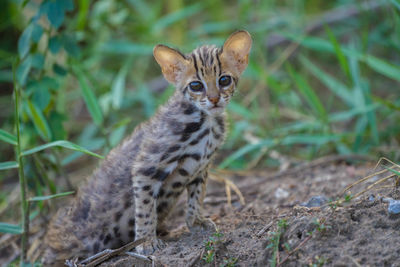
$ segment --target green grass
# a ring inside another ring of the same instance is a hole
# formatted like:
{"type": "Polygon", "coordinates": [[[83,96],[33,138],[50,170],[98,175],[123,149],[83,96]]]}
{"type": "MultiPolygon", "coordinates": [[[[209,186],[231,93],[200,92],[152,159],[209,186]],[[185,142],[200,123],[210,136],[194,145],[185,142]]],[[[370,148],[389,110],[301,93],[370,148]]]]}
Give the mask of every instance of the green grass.
{"type": "MultiPolygon", "coordinates": [[[[168,2],[157,0],[151,2],[141,0],[57,1],[17,1],[7,0],[0,12],[0,33],[7,37],[0,40],[0,79],[2,91],[0,95],[0,166],[0,182],[8,185],[17,183],[16,169],[22,166],[28,192],[33,196],[54,195],[68,190],[57,186],[56,177],[61,176],[68,180],[65,167],[91,151],[104,155],[138,124],[152,115],[160,104],[164,103],[173,92],[173,87],[153,86],[162,73],[152,57],[152,48],[159,43],[167,44],[187,52],[202,44],[222,44],[229,34],[238,29],[247,29],[252,35],[254,42],[249,65],[239,84],[239,89],[228,109],[230,131],[221,155],[227,155],[217,163],[220,168],[237,169],[275,167],[278,163],[268,157],[271,149],[298,160],[308,160],[328,154],[366,154],[378,157],[384,156],[399,162],[400,110],[399,85],[400,79],[400,2],[396,0],[376,1],[382,6],[376,10],[363,12],[332,24],[324,24],[323,15],[335,9],[349,10],[356,1],[292,0],[241,1],[207,0],[201,2],[174,0],[168,2]],[[14,112],[12,65],[17,57],[16,77],[20,92],[19,116],[14,112]],[[277,35],[285,37],[288,42],[271,47],[277,35]],[[321,25],[318,30],[309,33],[304,29],[316,23],[321,25]],[[20,157],[14,151],[17,144],[21,148],[20,157]],[[16,119],[20,121],[20,132],[15,127],[16,119]],[[40,12],[41,20],[34,19],[40,12]]],[[[46,213],[49,206],[39,202],[30,204],[32,210],[46,213]]],[[[14,221],[12,225],[18,225],[21,221],[14,221]]],[[[360,9],[363,2],[354,6],[360,9]]],[[[21,218],[17,212],[13,218],[21,218]]]]}

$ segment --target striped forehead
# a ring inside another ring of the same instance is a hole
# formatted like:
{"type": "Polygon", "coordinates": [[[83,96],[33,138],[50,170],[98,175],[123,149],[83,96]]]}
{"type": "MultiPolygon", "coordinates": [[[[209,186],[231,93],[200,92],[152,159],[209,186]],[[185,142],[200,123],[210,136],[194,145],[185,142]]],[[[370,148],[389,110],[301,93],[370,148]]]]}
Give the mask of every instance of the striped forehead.
{"type": "Polygon", "coordinates": [[[196,49],[189,55],[195,68],[197,73],[202,76],[213,74],[218,76],[221,72],[221,65],[219,57],[220,51],[219,47],[206,45],[196,49]]]}

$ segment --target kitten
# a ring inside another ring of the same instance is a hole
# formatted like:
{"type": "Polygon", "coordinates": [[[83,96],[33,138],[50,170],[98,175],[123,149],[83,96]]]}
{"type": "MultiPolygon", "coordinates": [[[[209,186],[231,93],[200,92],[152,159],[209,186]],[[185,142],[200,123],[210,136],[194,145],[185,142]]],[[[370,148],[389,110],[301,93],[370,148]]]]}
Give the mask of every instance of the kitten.
{"type": "Polygon", "coordinates": [[[156,231],[162,231],[164,220],[175,204],[179,196],[186,188],[188,195],[188,206],[186,222],[189,229],[196,225],[215,228],[214,222],[203,216],[203,205],[209,164],[215,152],[223,143],[226,128],[224,110],[235,90],[240,76],[247,66],[252,42],[249,32],[239,31],[234,33],[227,39],[222,48],[211,46],[203,46],[186,55],[164,45],[157,45],[154,49],[154,57],[161,67],[164,77],[177,88],[174,94],[157,112],[150,120],[139,125],[130,136],[110,152],[104,161],[94,172],[86,184],[81,187],[71,206],[61,209],[52,220],[45,238],[46,249],[43,264],[52,266],[67,259],[86,257],[108,248],[115,248],[144,237],[147,241],[136,248],[139,253],[150,254],[164,245],[156,236],[156,231]]]}

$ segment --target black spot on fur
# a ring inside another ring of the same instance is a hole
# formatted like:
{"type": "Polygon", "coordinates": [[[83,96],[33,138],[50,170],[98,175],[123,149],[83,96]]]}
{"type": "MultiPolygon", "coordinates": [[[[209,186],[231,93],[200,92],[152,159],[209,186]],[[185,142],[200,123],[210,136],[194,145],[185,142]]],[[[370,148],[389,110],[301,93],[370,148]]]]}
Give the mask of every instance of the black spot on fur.
{"type": "Polygon", "coordinates": [[[161,202],[157,207],[157,213],[161,213],[166,207],[167,209],[168,203],[166,202],[161,202]]]}
{"type": "Polygon", "coordinates": [[[194,192],[191,192],[190,197],[191,198],[195,197],[194,196],[194,192]]]}
{"type": "Polygon", "coordinates": [[[222,135],[218,133],[213,129],[212,128],[212,132],[215,139],[220,139],[222,135]]]}
{"type": "Polygon", "coordinates": [[[180,157],[180,159],[181,161],[187,158],[192,158],[198,161],[198,159],[199,161],[201,157],[200,154],[194,153],[192,154],[185,154],[180,157]]]}
{"type": "Polygon", "coordinates": [[[129,219],[128,224],[130,226],[134,226],[135,224],[135,220],[136,219],[133,218],[129,219]]]}
{"type": "Polygon", "coordinates": [[[90,211],[91,205],[89,201],[85,199],[83,199],[79,201],[72,218],[73,221],[83,221],[87,220],[88,216],[90,211]]]}
{"type": "Polygon", "coordinates": [[[183,130],[182,135],[180,141],[184,142],[188,140],[192,134],[192,133],[196,132],[201,129],[201,127],[203,124],[205,119],[203,114],[201,117],[199,122],[193,122],[186,124],[184,129],[183,130]]]}
{"type": "Polygon", "coordinates": [[[140,172],[142,175],[149,176],[153,175],[156,171],[156,167],[153,166],[148,168],[143,168],[139,170],[139,174],[140,172]]]}
{"type": "Polygon", "coordinates": [[[180,182],[176,182],[172,184],[173,189],[174,188],[178,188],[182,187],[182,183],[180,182]]]}
{"type": "Polygon", "coordinates": [[[133,240],[135,236],[135,231],[134,230],[130,230],[128,233],[129,237],[133,240]]]}
{"type": "Polygon", "coordinates": [[[172,153],[180,149],[182,147],[179,145],[174,145],[170,147],[167,151],[168,153],[172,153]]]}
{"type": "Polygon", "coordinates": [[[198,110],[194,105],[190,103],[182,102],[181,104],[181,108],[185,110],[182,112],[186,115],[190,115],[194,113],[194,112],[198,110]]]}
{"type": "Polygon", "coordinates": [[[160,159],[160,161],[162,161],[168,158],[169,157],[169,153],[165,153],[165,155],[164,153],[160,159]]]}
{"type": "Polygon", "coordinates": [[[168,177],[169,173],[170,172],[166,172],[160,169],[158,169],[154,175],[153,174],[152,179],[156,179],[160,181],[163,181],[168,177]]]}
{"type": "Polygon", "coordinates": [[[132,206],[132,202],[130,199],[126,201],[124,205],[124,209],[127,209],[132,206]]]}
{"type": "Polygon", "coordinates": [[[176,156],[172,158],[168,161],[168,163],[172,163],[182,158],[180,157],[182,156],[177,155],[179,156],[176,156]]]}
{"type": "Polygon", "coordinates": [[[121,219],[122,215],[122,211],[118,211],[115,215],[114,219],[115,217],[115,222],[117,222],[121,219]]]}
{"type": "Polygon", "coordinates": [[[117,238],[121,236],[120,230],[118,226],[114,226],[116,227],[113,227],[113,231],[116,238],[117,236],[117,238]]]}
{"type": "Polygon", "coordinates": [[[165,194],[164,188],[163,190],[162,187],[158,193],[157,197],[160,198],[165,194]]]}
{"type": "Polygon", "coordinates": [[[105,244],[106,246],[111,239],[111,235],[109,234],[107,234],[104,239],[103,242],[104,246],[105,244]]]}
{"type": "Polygon", "coordinates": [[[150,200],[148,199],[144,199],[143,202],[143,204],[149,204],[150,202],[150,200]]]}
{"type": "Polygon", "coordinates": [[[152,187],[151,185],[145,185],[145,187],[144,185],[142,189],[145,191],[149,191],[152,187]]]}
{"type": "Polygon", "coordinates": [[[175,192],[169,192],[166,194],[166,198],[170,198],[174,193],[175,192]]]}
{"type": "Polygon", "coordinates": [[[93,246],[93,251],[94,253],[98,253],[100,249],[100,245],[99,242],[95,242],[93,246]]]}
{"type": "Polygon", "coordinates": [[[224,121],[223,117],[219,116],[215,117],[215,120],[218,125],[221,132],[224,132],[225,128],[224,121]]]}
{"type": "Polygon", "coordinates": [[[158,154],[160,152],[161,148],[162,147],[158,144],[153,144],[149,146],[148,151],[149,153],[154,154],[158,154]]]}
{"type": "Polygon", "coordinates": [[[203,138],[209,134],[210,130],[208,128],[206,129],[195,138],[194,140],[189,143],[189,145],[195,145],[199,143],[203,138]]]}
{"type": "Polygon", "coordinates": [[[190,174],[184,169],[182,168],[178,170],[178,173],[183,176],[187,176],[190,174]]]}
{"type": "Polygon", "coordinates": [[[199,177],[193,180],[193,181],[188,184],[189,185],[197,185],[204,182],[202,178],[199,177]]]}

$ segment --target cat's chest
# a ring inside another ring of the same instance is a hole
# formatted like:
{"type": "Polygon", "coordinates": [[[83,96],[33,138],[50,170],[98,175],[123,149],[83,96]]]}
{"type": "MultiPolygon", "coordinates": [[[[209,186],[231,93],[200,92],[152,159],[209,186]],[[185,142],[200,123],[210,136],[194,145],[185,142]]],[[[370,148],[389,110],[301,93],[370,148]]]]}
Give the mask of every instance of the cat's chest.
{"type": "Polygon", "coordinates": [[[183,152],[183,157],[186,159],[184,164],[187,171],[192,175],[197,175],[195,174],[205,168],[216,151],[222,145],[224,137],[224,132],[225,130],[223,116],[219,117],[212,117],[205,119],[198,131],[197,131],[185,142],[183,152]]]}

